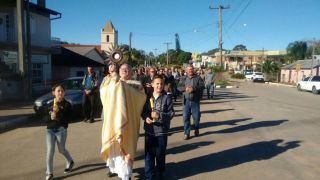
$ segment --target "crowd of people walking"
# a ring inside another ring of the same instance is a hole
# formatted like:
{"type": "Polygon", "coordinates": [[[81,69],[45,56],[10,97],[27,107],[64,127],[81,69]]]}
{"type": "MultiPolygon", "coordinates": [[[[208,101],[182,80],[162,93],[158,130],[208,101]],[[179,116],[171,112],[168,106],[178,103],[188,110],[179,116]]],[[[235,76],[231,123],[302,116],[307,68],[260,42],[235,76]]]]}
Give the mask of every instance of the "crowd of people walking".
{"type": "MultiPolygon", "coordinates": [[[[102,132],[102,143],[101,154],[108,167],[108,177],[117,176],[124,180],[131,179],[133,162],[135,155],[139,133],[140,121],[144,123],[145,137],[145,179],[163,179],[165,168],[165,158],[168,139],[168,135],[170,128],[170,122],[174,115],[174,102],[181,100],[183,107],[183,117],[182,121],[184,129],[184,140],[189,140],[191,130],[194,130],[194,137],[199,136],[200,132],[200,121],[201,117],[200,104],[205,88],[208,99],[212,99],[214,95],[214,75],[211,69],[200,69],[196,71],[192,65],[189,65],[185,68],[168,67],[164,68],[148,67],[140,67],[133,69],[129,64],[124,64],[119,67],[115,63],[109,66],[101,83],[98,82],[98,79],[92,67],[88,67],[88,72],[83,79],[83,109],[84,121],[94,123],[95,106],[94,108],[96,94],[100,91],[100,99],[103,105],[102,116],[103,123],[102,132]],[[192,126],[190,121],[192,116],[193,121],[192,126]]],[[[63,85],[57,84],[52,90],[55,100],[48,110],[49,116],[47,123],[47,163],[46,180],[53,179],[53,165],[52,161],[54,152],[54,145],[57,141],[59,152],[66,158],[66,166],[65,173],[71,172],[74,165],[74,162],[70,154],[65,147],[69,117],[70,103],[64,99],[64,89],[63,85]]]]}

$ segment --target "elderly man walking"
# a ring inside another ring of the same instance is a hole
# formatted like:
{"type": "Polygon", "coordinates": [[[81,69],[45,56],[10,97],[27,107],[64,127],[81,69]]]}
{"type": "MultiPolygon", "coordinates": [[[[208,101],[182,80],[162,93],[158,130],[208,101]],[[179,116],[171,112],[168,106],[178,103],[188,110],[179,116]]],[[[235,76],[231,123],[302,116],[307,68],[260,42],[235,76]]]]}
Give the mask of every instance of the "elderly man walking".
{"type": "Polygon", "coordinates": [[[200,112],[200,108],[201,90],[202,92],[204,86],[203,81],[201,81],[199,76],[194,73],[194,68],[191,64],[186,68],[187,74],[184,85],[183,102],[183,111],[184,133],[184,140],[188,140],[190,137],[190,131],[191,127],[190,122],[191,115],[192,115],[193,121],[194,135],[197,136],[199,135],[199,130],[200,116],[201,116],[200,112]]]}

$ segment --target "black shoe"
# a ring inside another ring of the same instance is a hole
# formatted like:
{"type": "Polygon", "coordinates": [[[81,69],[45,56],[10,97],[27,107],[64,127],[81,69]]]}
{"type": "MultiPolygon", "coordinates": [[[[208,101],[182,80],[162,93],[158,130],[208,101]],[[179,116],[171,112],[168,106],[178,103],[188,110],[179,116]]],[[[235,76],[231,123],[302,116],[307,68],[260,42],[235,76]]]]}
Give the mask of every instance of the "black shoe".
{"type": "Polygon", "coordinates": [[[91,119],[87,122],[92,123],[94,122],[94,119],[91,119]]]}
{"type": "Polygon", "coordinates": [[[45,180],[53,180],[53,174],[47,174],[45,180]]]}
{"type": "Polygon", "coordinates": [[[186,140],[190,139],[190,135],[185,134],[184,136],[184,140],[186,140]]]}
{"type": "Polygon", "coordinates": [[[198,129],[194,131],[194,133],[195,137],[199,136],[199,130],[198,129]]]}
{"type": "Polygon", "coordinates": [[[109,171],[107,174],[108,177],[113,177],[118,175],[115,173],[113,173],[109,171]]]}
{"type": "Polygon", "coordinates": [[[70,173],[71,172],[74,165],[74,161],[71,161],[71,162],[68,167],[64,170],[64,173],[70,173]]]}

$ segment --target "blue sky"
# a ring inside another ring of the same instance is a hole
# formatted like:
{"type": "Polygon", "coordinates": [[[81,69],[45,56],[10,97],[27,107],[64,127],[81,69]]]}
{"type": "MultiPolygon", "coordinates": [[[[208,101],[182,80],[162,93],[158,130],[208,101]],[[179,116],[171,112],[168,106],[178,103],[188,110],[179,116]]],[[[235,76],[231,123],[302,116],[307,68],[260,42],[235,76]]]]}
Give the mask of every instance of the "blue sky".
{"type": "Polygon", "coordinates": [[[245,44],[248,50],[274,50],[285,49],[289,43],[298,40],[303,40],[320,39],[320,0],[284,0],[90,0],[47,0],[47,8],[55,10],[62,13],[62,18],[57,20],[52,21],[52,36],[60,38],[65,41],[83,44],[100,44],[100,32],[108,20],[112,20],[115,27],[119,33],[119,44],[128,44],[129,31],[133,33],[132,42],[132,46],[138,49],[142,49],[148,52],[153,51],[157,48],[157,54],[165,51],[166,49],[164,42],[171,42],[169,48],[175,48],[175,33],[179,33],[181,47],[183,50],[193,52],[204,52],[218,47],[218,14],[217,10],[209,10],[210,5],[215,7],[219,5],[230,6],[230,9],[223,10],[223,47],[226,49],[231,49],[238,44],[245,44]]]}

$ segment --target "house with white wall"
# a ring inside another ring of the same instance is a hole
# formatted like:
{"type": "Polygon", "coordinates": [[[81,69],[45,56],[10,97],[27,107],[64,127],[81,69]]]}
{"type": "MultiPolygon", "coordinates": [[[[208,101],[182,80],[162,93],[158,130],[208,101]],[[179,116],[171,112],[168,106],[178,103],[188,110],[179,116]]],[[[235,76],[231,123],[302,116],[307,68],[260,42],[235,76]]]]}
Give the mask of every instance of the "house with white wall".
{"type": "MultiPolygon", "coordinates": [[[[44,91],[46,81],[51,79],[52,70],[51,69],[51,21],[61,17],[61,13],[50,9],[46,8],[45,4],[45,0],[39,0],[35,3],[22,1],[24,7],[29,6],[30,28],[30,37],[31,67],[31,73],[32,91],[35,92],[44,91]]],[[[1,0],[0,13],[0,67],[11,71],[6,71],[7,75],[6,77],[12,74],[21,74],[21,67],[19,67],[21,59],[19,59],[18,44],[18,29],[17,6],[17,0],[1,0]]],[[[5,97],[12,96],[9,94],[15,94],[18,87],[20,91],[19,87],[9,86],[6,80],[2,78],[0,87],[1,95],[0,96],[5,97]]],[[[27,32],[26,27],[27,20],[26,8],[24,8],[23,12],[24,26],[23,30],[27,32]]]]}

